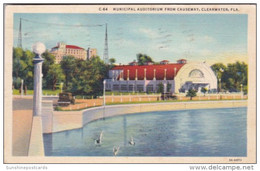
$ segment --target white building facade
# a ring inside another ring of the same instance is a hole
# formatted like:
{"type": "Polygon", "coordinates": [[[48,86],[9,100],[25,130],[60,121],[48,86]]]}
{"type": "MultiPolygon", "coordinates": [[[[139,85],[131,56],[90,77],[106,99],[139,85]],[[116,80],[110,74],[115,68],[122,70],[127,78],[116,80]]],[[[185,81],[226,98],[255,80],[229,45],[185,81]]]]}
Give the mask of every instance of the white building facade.
{"type": "Polygon", "coordinates": [[[125,65],[117,66],[113,68],[109,71],[109,79],[106,80],[106,90],[124,92],[158,92],[159,89],[163,87],[163,92],[168,92],[175,93],[186,92],[190,89],[196,89],[199,93],[203,87],[211,91],[217,91],[217,80],[216,76],[210,67],[210,66],[205,63],[188,63],[183,59],[176,62],[178,63],[162,63],[159,65],[125,65]]]}

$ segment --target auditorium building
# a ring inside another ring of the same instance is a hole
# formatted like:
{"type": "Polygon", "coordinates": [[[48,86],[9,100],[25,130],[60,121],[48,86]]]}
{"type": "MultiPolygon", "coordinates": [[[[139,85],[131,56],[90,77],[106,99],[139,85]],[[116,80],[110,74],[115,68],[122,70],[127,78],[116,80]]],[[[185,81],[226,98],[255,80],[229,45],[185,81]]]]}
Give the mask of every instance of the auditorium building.
{"type": "Polygon", "coordinates": [[[146,65],[138,65],[137,62],[132,62],[127,65],[122,65],[116,66],[109,71],[109,79],[106,79],[106,90],[114,91],[127,92],[158,92],[159,87],[163,85],[163,91],[175,93],[186,92],[190,89],[196,89],[199,93],[203,87],[207,88],[208,90],[215,91],[217,90],[217,80],[216,76],[210,67],[210,66],[205,63],[189,63],[184,59],[180,59],[175,63],[171,63],[165,59],[158,64],[146,63],[146,65]]]}

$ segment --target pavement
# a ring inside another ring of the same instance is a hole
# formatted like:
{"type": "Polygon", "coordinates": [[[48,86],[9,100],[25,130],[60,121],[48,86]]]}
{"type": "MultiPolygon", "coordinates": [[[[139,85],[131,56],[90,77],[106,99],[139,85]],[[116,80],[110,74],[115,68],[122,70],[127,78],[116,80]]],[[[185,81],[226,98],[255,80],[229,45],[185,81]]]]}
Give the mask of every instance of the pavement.
{"type": "Polygon", "coordinates": [[[13,148],[12,154],[15,156],[27,156],[29,147],[30,137],[32,124],[32,120],[33,112],[32,113],[33,105],[33,99],[15,98],[13,98],[13,123],[12,144],[13,148]]]}

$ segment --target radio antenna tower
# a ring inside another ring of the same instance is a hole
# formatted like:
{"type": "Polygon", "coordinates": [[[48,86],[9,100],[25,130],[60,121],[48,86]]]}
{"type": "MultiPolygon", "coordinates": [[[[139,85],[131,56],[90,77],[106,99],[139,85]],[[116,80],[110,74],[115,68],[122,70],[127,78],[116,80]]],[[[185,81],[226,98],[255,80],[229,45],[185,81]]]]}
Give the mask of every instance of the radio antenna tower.
{"type": "Polygon", "coordinates": [[[109,59],[108,48],[108,43],[107,28],[107,24],[106,24],[105,39],[105,44],[103,58],[104,61],[107,65],[109,63],[109,59]]]}
{"type": "Polygon", "coordinates": [[[22,47],[22,22],[20,17],[19,33],[18,38],[18,42],[17,47],[23,48],[22,47]]]}

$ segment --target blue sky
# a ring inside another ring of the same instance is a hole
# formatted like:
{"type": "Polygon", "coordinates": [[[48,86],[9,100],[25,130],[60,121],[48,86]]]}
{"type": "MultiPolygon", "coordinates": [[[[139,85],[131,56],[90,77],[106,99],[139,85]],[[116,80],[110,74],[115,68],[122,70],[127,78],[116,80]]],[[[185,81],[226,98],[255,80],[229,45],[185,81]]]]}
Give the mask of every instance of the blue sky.
{"type": "Polygon", "coordinates": [[[20,18],[22,18],[22,25],[23,47],[30,50],[33,43],[39,41],[43,42],[48,49],[55,46],[58,42],[62,41],[68,44],[80,46],[86,49],[89,47],[97,48],[99,57],[103,57],[105,33],[105,22],[108,26],[108,34],[109,56],[115,58],[117,63],[126,64],[136,59],[136,53],[144,53],[150,56],[156,61],[160,61],[165,59],[174,62],[182,57],[190,61],[205,61],[211,64],[218,62],[228,63],[238,60],[247,62],[247,15],[237,14],[45,14],[34,14],[25,13],[21,14],[14,14],[14,46],[17,45],[19,25],[20,18]]]}

